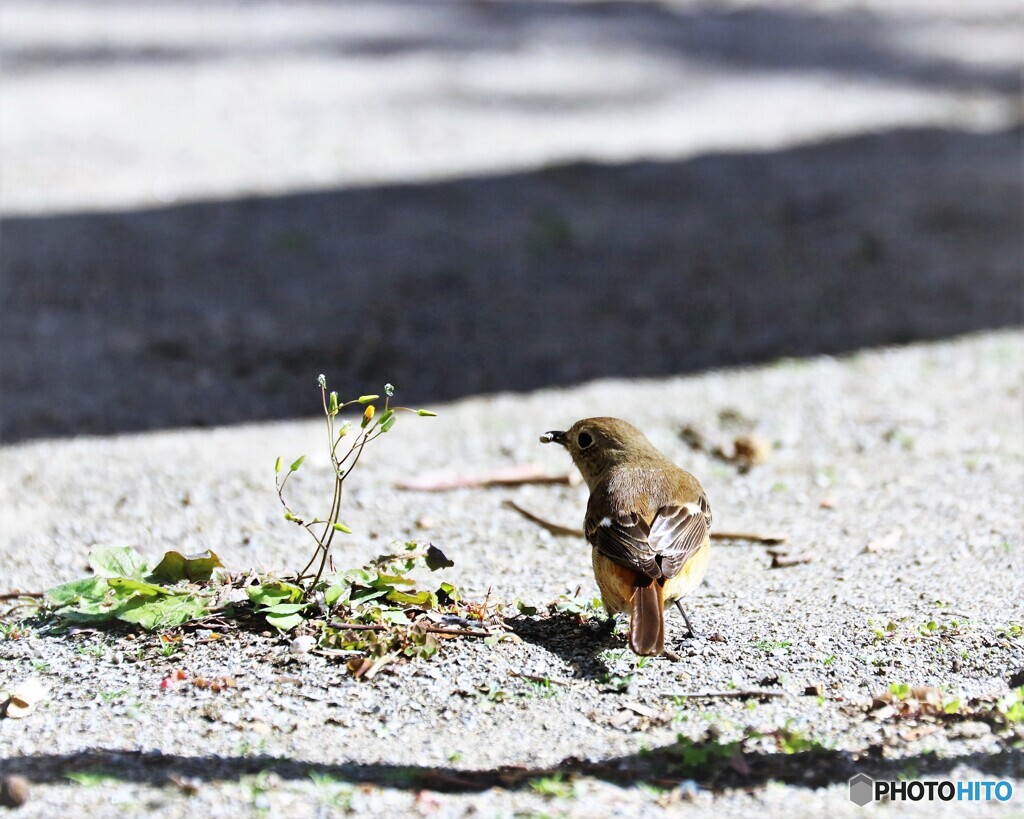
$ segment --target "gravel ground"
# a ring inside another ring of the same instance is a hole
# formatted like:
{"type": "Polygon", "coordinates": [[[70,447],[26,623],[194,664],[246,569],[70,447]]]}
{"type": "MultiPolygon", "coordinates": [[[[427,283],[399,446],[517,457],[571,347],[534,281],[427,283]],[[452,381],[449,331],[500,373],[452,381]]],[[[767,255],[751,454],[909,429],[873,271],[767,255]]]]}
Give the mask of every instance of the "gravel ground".
{"type": "MultiPolygon", "coordinates": [[[[1024,529],[1019,505],[1024,456],[1021,411],[1023,333],[1002,332],[938,343],[656,381],[600,381],[579,388],[471,399],[440,407],[438,419],[407,419],[366,460],[345,512],[356,533],[342,559],[353,564],[407,538],[429,538],[456,562],[446,574],[474,598],[517,600],[543,608],[539,616],[509,618],[515,639],[493,645],[450,641],[436,658],[388,668],[370,682],[355,682],[327,658],[290,658],[284,639],[246,632],[213,642],[191,633],[176,656],[165,658],[149,637],[86,631],[67,638],[32,636],[0,643],[0,690],[35,674],[52,690],[52,700],[24,721],[0,720],[4,773],[21,773],[33,782],[33,796],[18,815],[51,816],[67,812],[231,816],[267,809],[295,816],[322,815],[343,807],[380,813],[642,815],[670,797],[642,783],[664,784],[663,749],[679,734],[700,738],[710,726],[726,741],[749,725],[766,731],[787,723],[840,752],[821,764],[760,749],[749,777],[687,795],[698,814],[856,815],[844,783],[855,770],[939,778],[1011,778],[1024,789],[1020,755],[981,722],[956,723],[930,734],[867,718],[855,707],[896,682],[940,686],[966,697],[1007,692],[1010,678],[1024,670],[1024,642],[1004,630],[1023,621],[1024,529]],[[703,479],[720,528],[787,532],[791,552],[813,556],[813,562],[772,570],[764,546],[716,544],[708,577],[689,607],[701,636],[684,640],[677,618],[670,618],[670,644],[682,658],[637,665],[624,650],[623,634],[601,637],[595,624],[544,613],[543,606],[563,594],[594,595],[586,545],[579,539],[551,536],[501,506],[507,498],[566,525],[581,520],[586,490],[567,486],[464,490],[439,495],[394,491],[395,479],[439,468],[472,474],[528,459],[560,472],[567,460],[536,442],[538,432],[593,414],[616,414],[640,424],[663,450],[703,479]],[[688,424],[718,442],[750,427],[776,444],[768,462],[745,473],[685,444],[679,430],[688,424]],[[664,692],[769,687],[785,695],[763,703],[692,699],[678,704],[664,692]],[[239,686],[221,693],[158,684],[175,667],[203,676],[231,675],[239,686]],[[576,772],[570,794],[547,796],[521,778],[558,764],[576,772]],[[874,643],[872,626],[896,622],[895,636],[874,643]],[[923,638],[918,628],[932,619],[950,632],[923,638]],[[608,676],[630,676],[628,689],[615,692],[608,676]],[[514,672],[553,679],[548,689],[514,672]],[[821,685],[822,697],[803,695],[808,685],[821,685]],[[75,771],[87,773],[84,785],[65,778],[75,771]]],[[[38,589],[83,574],[86,552],[94,541],[132,542],[152,560],[168,548],[215,549],[230,567],[292,568],[308,548],[279,517],[271,484],[274,457],[311,453],[295,491],[312,504],[328,474],[316,457],[322,426],[313,420],[212,430],[27,443],[0,449],[4,588],[38,589]]],[[[937,815],[946,807],[900,806],[900,815],[937,815]]]]}

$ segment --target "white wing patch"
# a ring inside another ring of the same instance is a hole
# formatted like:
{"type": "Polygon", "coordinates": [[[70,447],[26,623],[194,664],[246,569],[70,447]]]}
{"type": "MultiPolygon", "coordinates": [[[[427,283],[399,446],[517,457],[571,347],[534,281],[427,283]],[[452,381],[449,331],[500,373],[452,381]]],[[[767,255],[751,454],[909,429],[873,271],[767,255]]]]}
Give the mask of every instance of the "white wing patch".
{"type": "Polygon", "coordinates": [[[598,525],[602,527],[612,527],[612,521],[610,517],[606,516],[600,520],[598,525]]]}

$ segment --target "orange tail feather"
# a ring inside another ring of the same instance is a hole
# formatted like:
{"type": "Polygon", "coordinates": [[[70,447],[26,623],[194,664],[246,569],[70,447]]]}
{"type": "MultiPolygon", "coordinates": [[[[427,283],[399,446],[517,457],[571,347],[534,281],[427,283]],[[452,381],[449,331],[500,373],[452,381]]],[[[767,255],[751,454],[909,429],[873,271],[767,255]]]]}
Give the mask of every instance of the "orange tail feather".
{"type": "Polygon", "coordinates": [[[656,656],[664,653],[664,590],[661,584],[646,577],[647,585],[640,585],[640,577],[633,591],[629,635],[629,643],[633,652],[642,656],[656,656]]]}

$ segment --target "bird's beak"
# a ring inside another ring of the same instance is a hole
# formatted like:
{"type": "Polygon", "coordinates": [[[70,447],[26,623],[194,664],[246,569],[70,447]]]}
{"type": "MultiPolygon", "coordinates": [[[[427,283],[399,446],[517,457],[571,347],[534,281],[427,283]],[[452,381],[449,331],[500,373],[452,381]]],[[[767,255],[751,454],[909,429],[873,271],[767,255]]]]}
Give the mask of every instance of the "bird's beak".
{"type": "Polygon", "coordinates": [[[566,433],[563,431],[548,431],[540,436],[540,442],[545,444],[554,442],[566,446],[566,433]]]}

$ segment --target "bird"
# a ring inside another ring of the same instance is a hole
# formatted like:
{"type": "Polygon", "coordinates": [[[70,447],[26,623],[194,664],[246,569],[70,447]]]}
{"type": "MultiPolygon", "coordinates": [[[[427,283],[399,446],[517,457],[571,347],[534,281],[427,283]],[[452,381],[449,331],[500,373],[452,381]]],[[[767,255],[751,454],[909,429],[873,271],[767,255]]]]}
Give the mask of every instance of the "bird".
{"type": "Polygon", "coordinates": [[[625,421],[605,416],[579,420],[566,431],[549,431],[540,436],[541,443],[556,443],[566,448],[590,490],[583,531],[592,548],[592,565],[605,609],[612,618],[619,612],[630,612],[629,646],[639,656],[656,656],[664,654],[664,609],[674,603],[683,617],[691,637],[696,635],[680,600],[701,584],[709,563],[712,515],[707,496],[698,479],[678,466],[657,450],[642,431],[625,421]]]}

